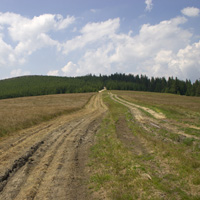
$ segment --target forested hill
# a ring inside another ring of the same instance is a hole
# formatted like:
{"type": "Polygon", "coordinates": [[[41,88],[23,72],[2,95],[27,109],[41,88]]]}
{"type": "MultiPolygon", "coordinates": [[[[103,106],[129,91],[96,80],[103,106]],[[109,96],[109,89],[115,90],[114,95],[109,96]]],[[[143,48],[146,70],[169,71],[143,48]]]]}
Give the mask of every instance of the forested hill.
{"type": "Polygon", "coordinates": [[[120,74],[116,73],[108,76],[98,76],[90,75],[79,77],[63,77],[41,76],[24,76],[10,79],[0,80],[0,99],[19,97],[28,96],[32,96],[52,94],[69,93],[94,92],[101,90],[104,86],[110,90],[126,90],[145,91],[169,93],[184,95],[195,96],[200,96],[200,81],[198,80],[192,84],[190,80],[183,81],[176,78],[171,77],[166,80],[165,78],[153,78],[149,79],[147,76],[131,75],[120,74]]]}

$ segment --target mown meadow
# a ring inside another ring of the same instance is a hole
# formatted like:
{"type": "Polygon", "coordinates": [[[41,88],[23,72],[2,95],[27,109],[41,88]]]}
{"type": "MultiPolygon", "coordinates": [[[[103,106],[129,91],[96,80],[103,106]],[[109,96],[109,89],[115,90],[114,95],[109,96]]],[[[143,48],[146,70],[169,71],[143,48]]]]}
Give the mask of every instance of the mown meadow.
{"type": "Polygon", "coordinates": [[[17,98],[7,99],[0,100],[0,137],[7,136],[5,135],[11,134],[19,130],[32,126],[59,116],[63,114],[69,114],[73,112],[82,108],[89,100],[94,93],[80,93],[76,94],[66,94],[52,95],[48,95],[33,97],[21,97],[17,98]]]}
{"type": "Polygon", "coordinates": [[[95,197],[99,195],[103,198],[123,200],[144,199],[200,199],[200,109],[200,99],[167,94],[149,93],[143,92],[111,91],[103,93],[103,99],[108,108],[108,112],[102,123],[101,128],[96,137],[96,143],[91,149],[91,161],[89,165],[92,172],[89,185],[91,192],[95,197]],[[110,94],[117,94],[120,98],[142,107],[136,111],[136,106],[131,109],[112,99],[110,94]],[[158,113],[162,113],[166,117],[162,119],[157,119],[142,108],[148,108],[158,113]],[[140,121],[135,114],[139,112],[143,117],[140,121]]]}

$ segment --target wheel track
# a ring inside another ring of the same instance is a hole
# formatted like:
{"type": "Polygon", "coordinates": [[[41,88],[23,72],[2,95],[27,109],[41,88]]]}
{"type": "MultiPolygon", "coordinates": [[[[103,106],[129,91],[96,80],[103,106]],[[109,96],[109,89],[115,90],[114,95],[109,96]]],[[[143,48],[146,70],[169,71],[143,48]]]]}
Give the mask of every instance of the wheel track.
{"type": "Polygon", "coordinates": [[[0,144],[0,177],[4,176],[5,172],[4,171],[4,167],[6,164],[7,168],[12,168],[13,163],[17,160],[16,158],[20,159],[19,158],[23,157],[24,153],[24,152],[28,152],[31,146],[33,146],[43,140],[44,141],[49,137],[53,134],[52,133],[61,127],[66,123],[64,120],[72,121],[76,119],[77,117],[77,113],[78,113],[79,118],[81,114],[87,114],[86,111],[87,110],[91,109],[90,112],[95,108],[90,105],[94,103],[92,102],[96,102],[96,98],[92,97],[92,98],[88,105],[86,105],[86,108],[80,111],[80,113],[77,112],[69,119],[71,120],[67,119],[69,118],[68,116],[57,120],[54,120],[55,124],[56,125],[51,124],[53,123],[51,120],[51,123],[44,126],[38,126],[35,128],[31,129],[27,129],[27,131],[23,131],[28,134],[22,136],[11,138],[10,138],[6,141],[5,142],[0,144]]]}
{"type": "MultiPolygon", "coordinates": [[[[71,129],[76,128],[80,123],[79,121],[75,126],[71,127],[70,131],[63,134],[65,132],[65,128],[58,128],[58,130],[55,130],[49,133],[42,141],[30,148],[30,150],[24,155],[14,162],[14,163],[11,170],[9,170],[10,174],[7,178],[7,179],[11,178],[11,180],[5,180],[7,181],[5,185],[4,183],[4,187],[5,187],[8,181],[12,186],[13,178],[15,182],[16,177],[12,178],[16,173],[20,174],[20,179],[22,180],[16,187],[15,183],[15,187],[21,188],[25,183],[26,182],[27,174],[34,170],[35,166],[39,164],[40,160],[43,160],[43,167],[40,168],[44,170],[51,162],[56,152],[58,147],[62,144],[64,138],[70,133],[71,129]],[[35,159],[36,161],[35,165],[31,165],[31,162],[34,161],[35,159]],[[22,175],[18,170],[19,170],[25,171],[22,175]],[[17,168],[15,167],[16,163],[19,163],[17,168]],[[48,157],[47,152],[51,155],[48,159],[48,157]],[[26,165],[23,169],[19,169],[25,165],[26,165]],[[32,152],[31,149],[32,149],[34,150],[32,152]],[[37,148],[34,147],[36,146],[37,148]]],[[[12,196],[12,191],[10,191],[10,185],[8,185],[5,190],[6,191],[6,195],[11,194],[12,196]]],[[[17,195],[15,192],[15,196],[17,195]]],[[[6,197],[3,198],[6,199],[6,197]]]]}
{"type": "MultiPolygon", "coordinates": [[[[120,122],[116,127],[120,129],[119,134],[121,134],[119,137],[121,141],[133,155],[135,158],[135,165],[140,175],[137,179],[142,181],[148,182],[153,180],[154,178],[162,180],[160,183],[164,185],[166,181],[165,177],[169,174],[175,174],[173,167],[169,164],[168,160],[164,160],[160,155],[160,151],[158,152],[151,140],[149,140],[139,133],[133,134],[132,130],[128,130],[127,124],[120,122]],[[139,170],[143,168],[146,170],[139,170]]],[[[110,92],[110,96],[112,100],[121,104],[127,107],[135,118],[134,123],[135,123],[141,126],[149,133],[152,134],[151,130],[150,123],[158,124],[160,119],[152,119],[144,115],[141,110],[125,101],[126,100],[120,101],[122,100],[111,93],[110,92]]],[[[152,194],[156,194],[157,198],[154,199],[162,199],[166,195],[165,192],[156,185],[152,184],[151,186],[152,194]]],[[[176,188],[175,183],[170,187],[176,188]]],[[[119,121],[121,120],[119,117],[119,121]]],[[[126,121],[126,119],[123,120],[126,121]]]]}
{"type": "MultiPolygon", "coordinates": [[[[19,141],[16,140],[15,144],[7,150],[8,151],[1,155],[0,160],[5,160],[5,162],[1,163],[1,168],[4,168],[4,176],[6,171],[9,171],[8,176],[2,180],[3,186],[0,195],[0,199],[59,199],[75,199],[79,198],[78,191],[82,191],[86,195],[85,188],[81,186],[79,176],[84,173],[85,166],[85,162],[88,156],[87,151],[89,145],[92,141],[93,134],[97,131],[102,116],[105,111],[105,107],[102,103],[100,94],[91,98],[91,102],[78,114],[76,114],[65,122],[66,117],[61,118],[56,122],[57,128],[52,123],[34,132],[30,133],[30,138],[27,136],[21,137],[19,141]],[[32,145],[26,153],[22,149],[23,144],[32,139],[38,137],[39,143],[32,142],[32,145]],[[15,160],[13,163],[13,156],[17,161],[24,160],[16,170],[11,170],[15,164],[15,160]],[[12,153],[17,149],[22,152],[18,153],[19,157],[18,160],[12,153]],[[4,163],[12,163],[11,167],[6,169],[4,163]],[[24,157],[30,149],[35,149],[24,159],[24,157]],[[82,147],[82,143],[86,144],[84,148],[82,147]],[[84,155],[82,160],[79,155],[84,155]],[[47,128],[48,133],[46,133],[45,128],[47,128]],[[33,148],[36,143],[37,148],[33,148]],[[40,135],[44,130],[42,137],[40,135]]],[[[86,179],[84,175],[82,179],[86,179]]]]}
{"type": "MultiPolygon", "coordinates": [[[[40,199],[44,194],[49,199],[65,199],[67,195],[68,199],[77,199],[78,191],[80,191],[82,179],[83,174],[80,175],[79,170],[80,172],[79,163],[79,157],[80,149],[85,137],[88,133],[88,128],[91,123],[89,123],[90,119],[88,120],[80,125],[80,128],[73,131],[63,144],[55,157],[55,161],[51,163],[54,163],[49,168],[44,178],[40,188],[35,199],[40,199]],[[48,182],[51,182],[52,185],[46,186],[48,182]],[[64,187],[60,187],[60,183],[64,184],[64,187]],[[70,148],[66,149],[65,147],[67,144],[70,148]],[[80,130],[83,134],[80,135],[79,132],[80,130]]],[[[82,190],[82,194],[80,199],[84,199],[84,195],[82,190]]],[[[80,163],[84,166],[83,162],[80,163]]],[[[80,168],[84,170],[84,167],[80,168]]]]}
{"type": "MultiPolygon", "coordinates": [[[[156,118],[155,119],[144,116],[137,105],[133,103],[131,103],[118,97],[116,96],[118,95],[112,95],[114,94],[110,93],[110,97],[115,101],[122,104],[130,109],[133,115],[140,124],[146,131],[151,132],[151,127],[153,127],[159,129],[161,128],[173,133],[174,133],[181,136],[179,137],[188,138],[193,138],[199,140],[200,138],[196,136],[187,134],[185,132],[178,130],[178,128],[171,123],[167,122],[169,121],[161,114],[156,116],[157,115],[152,115],[156,118]],[[159,123],[163,120],[168,123],[159,123]]],[[[146,109],[145,111],[149,112],[150,109],[146,109]]],[[[152,113],[152,110],[150,114],[154,113],[154,110],[152,113]]],[[[156,134],[155,131],[154,133],[156,134]]]]}

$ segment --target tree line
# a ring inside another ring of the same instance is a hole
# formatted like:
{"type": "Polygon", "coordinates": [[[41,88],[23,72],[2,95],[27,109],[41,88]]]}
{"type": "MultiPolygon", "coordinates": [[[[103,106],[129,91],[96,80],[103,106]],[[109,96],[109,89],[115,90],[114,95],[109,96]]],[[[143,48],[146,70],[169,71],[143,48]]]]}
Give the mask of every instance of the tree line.
{"type": "Polygon", "coordinates": [[[107,88],[110,89],[125,90],[146,91],[152,92],[167,93],[168,93],[191,96],[200,96],[200,80],[197,80],[193,83],[189,80],[184,81],[177,78],[169,77],[167,80],[165,77],[159,78],[152,77],[151,79],[149,78],[145,75],[141,75],[141,76],[137,75],[135,76],[131,74],[128,75],[124,74],[119,74],[117,73],[112,75],[107,79],[111,79],[107,83],[107,88]]]}
{"type": "Polygon", "coordinates": [[[101,75],[97,76],[90,74],[85,76],[77,77],[63,77],[41,76],[24,76],[10,79],[0,80],[0,99],[20,97],[29,96],[33,96],[53,94],[73,93],[96,92],[100,90],[104,87],[110,90],[122,90],[145,91],[156,92],[177,94],[181,95],[194,96],[200,96],[200,82],[198,79],[193,83],[189,80],[184,81],[177,78],[170,77],[167,79],[163,77],[161,78],[156,77],[149,78],[144,75],[137,75],[116,73],[109,75],[101,75]]]}

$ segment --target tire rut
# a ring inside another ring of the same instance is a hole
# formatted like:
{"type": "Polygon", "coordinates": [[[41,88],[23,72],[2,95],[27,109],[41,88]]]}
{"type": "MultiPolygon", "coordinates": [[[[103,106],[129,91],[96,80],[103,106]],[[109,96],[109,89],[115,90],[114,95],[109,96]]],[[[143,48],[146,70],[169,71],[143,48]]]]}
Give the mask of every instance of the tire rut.
{"type": "Polygon", "coordinates": [[[14,162],[11,168],[6,170],[4,174],[0,177],[0,192],[1,192],[7,183],[8,179],[18,170],[27,163],[29,159],[35,152],[39,147],[40,145],[44,143],[44,141],[42,141],[38,143],[30,148],[30,150],[24,155],[18,159],[14,161],[14,162]]]}
{"type": "MultiPolygon", "coordinates": [[[[178,128],[171,123],[169,123],[167,119],[162,115],[161,114],[156,117],[155,116],[157,115],[152,115],[156,118],[155,119],[145,116],[144,115],[139,109],[141,108],[134,104],[122,99],[111,93],[110,92],[110,97],[115,101],[129,108],[132,113],[134,117],[140,125],[141,126],[147,131],[150,132],[152,132],[151,127],[158,129],[163,129],[176,134],[180,136],[181,139],[188,138],[193,138],[199,140],[200,138],[196,136],[187,134],[182,131],[178,130],[178,128]],[[161,122],[165,122],[166,123],[161,123],[161,122]]],[[[149,112],[150,109],[145,109],[145,111],[149,112]]],[[[155,134],[156,134],[155,130],[154,133],[155,134]]],[[[153,112],[149,113],[152,114],[153,112]]],[[[142,109],[144,108],[143,106],[142,109]]],[[[168,139],[170,140],[169,137],[168,139]]]]}
{"type": "Polygon", "coordinates": [[[5,200],[18,199],[87,199],[87,189],[84,183],[87,179],[86,164],[88,157],[88,151],[90,146],[93,142],[93,138],[95,133],[98,129],[101,120],[106,110],[101,100],[101,95],[99,94],[92,98],[89,104],[81,111],[65,122],[66,118],[61,116],[54,127],[52,123],[35,131],[31,132],[29,136],[24,136],[14,142],[8,150],[0,156],[0,169],[3,169],[0,175],[0,198],[5,200]],[[30,146],[31,140],[33,140],[31,145],[30,146]],[[19,157],[16,159],[16,154],[19,157]]]}
{"type": "MultiPolygon", "coordinates": [[[[42,159],[43,162],[40,167],[41,167],[41,171],[46,169],[45,168],[51,163],[52,159],[56,152],[58,148],[62,143],[63,142],[63,138],[67,136],[69,134],[68,132],[64,134],[65,130],[64,128],[60,128],[57,130],[55,130],[49,133],[44,140],[39,143],[41,145],[33,145],[37,147],[37,148],[30,147],[30,151],[23,156],[21,157],[16,161],[22,161],[19,166],[9,178],[11,179],[6,181],[6,185],[4,181],[4,187],[6,186],[8,181],[8,185],[5,189],[7,195],[3,198],[6,199],[8,194],[9,194],[13,195],[7,199],[16,197],[20,189],[26,182],[28,177],[27,174],[30,173],[34,174],[33,173],[35,169],[34,168],[38,166],[42,159]],[[19,173],[21,177],[17,177],[22,180],[16,184],[15,183],[15,188],[19,188],[18,192],[16,192],[13,194],[12,190],[9,189],[13,188],[9,185],[12,185],[15,180],[19,173]],[[19,169],[25,165],[26,163],[26,165],[23,169],[19,169]],[[18,172],[18,170],[20,170],[24,172],[22,173],[18,172]],[[31,149],[35,150],[36,151],[31,151],[31,149]],[[31,156],[26,156],[29,155],[31,156]]],[[[15,167],[15,163],[14,161],[13,167],[15,167]]],[[[40,174],[40,178],[41,178],[43,174],[40,174]]],[[[80,125],[78,123],[76,126],[80,125]]],[[[39,183],[37,180],[37,184],[39,183]]],[[[33,181],[31,184],[33,185],[33,181]]]]}

